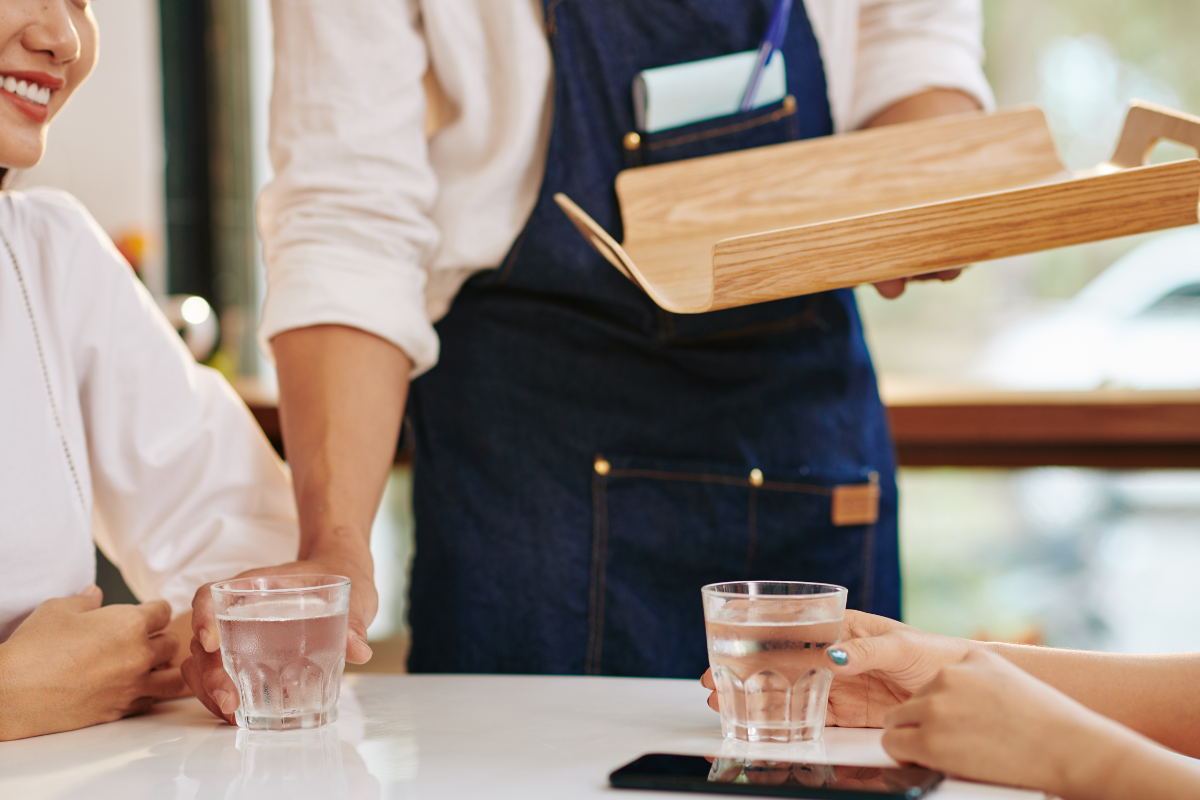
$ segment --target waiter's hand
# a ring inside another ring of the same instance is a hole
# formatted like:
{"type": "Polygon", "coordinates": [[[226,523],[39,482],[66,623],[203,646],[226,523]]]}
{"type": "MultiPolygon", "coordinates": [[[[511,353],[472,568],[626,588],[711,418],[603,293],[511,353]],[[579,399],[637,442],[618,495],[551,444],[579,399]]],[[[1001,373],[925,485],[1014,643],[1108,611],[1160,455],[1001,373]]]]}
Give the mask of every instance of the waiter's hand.
{"type": "MultiPolygon", "coordinates": [[[[318,574],[340,575],[351,579],[351,592],[347,636],[346,661],[353,664],[363,664],[371,658],[372,652],[367,642],[366,630],[378,609],[378,596],[372,579],[373,569],[369,551],[364,541],[360,552],[342,552],[312,556],[308,559],[277,566],[252,570],[239,574],[237,578],[282,575],[318,574]]],[[[212,584],[207,584],[198,590],[193,600],[191,655],[182,665],[182,675],[196,695],[212,713],[234,725],[233,713],[239,706],[239,696],[222,663],[218,630],[210,588],[212,584]]],[[[352,537],[350,541],[361,541],[361,537],[352,537]]]]}
{"type": "Polygon", "coordinates": [[[880,295],[887,299],[895,299],[903,294],[909,281],[925,281],[938,280],[944,282],[954,280],[963,272],[962,267],[914,276],[891,279],[874,283],[873,285],[880,295]]]}
{"type": "MultiPolygon", "coordinates": [[[[869,128],[979,110],[980,106],[975,98],[963,92],[952,89],[934,88],[902,99],[879,112],[863,126],[869,128]]],[[[888,299],[894,299],[902,295],[908,282],[912,280],[932,280],[949,281],[958,277],[963,269],[955,268],[911,277],[886,280],[874,284],[879,294],[888,299]]]]}

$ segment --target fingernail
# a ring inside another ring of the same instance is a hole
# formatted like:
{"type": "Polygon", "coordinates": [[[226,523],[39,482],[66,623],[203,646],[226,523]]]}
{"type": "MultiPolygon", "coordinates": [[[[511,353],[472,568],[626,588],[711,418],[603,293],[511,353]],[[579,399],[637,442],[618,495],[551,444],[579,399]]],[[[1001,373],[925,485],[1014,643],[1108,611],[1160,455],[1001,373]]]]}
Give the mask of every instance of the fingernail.
{"type": "Polygon", "coordinates": [[[237,708],[236,698],[230,693],[223,690],[216,690],[213,694],[213,698],[223,714],[230,714],[237,708]]]}
{"type": "Polygon", "coordinates": [[[848,663],[848,656],[847,652],[841,649],[831,649],[827,651],[829,658],[836,664],[842,666],[848,663]]]}
{"type": "Polygon", "coordinates": [[[210,647],[210,642],[211,636],[208,630],[203,628],[197,633],[197,637],[203,649],[207,652],[211,652],[216,648],[210,647]]]}
{"type": "Polygon", "coordinates": [[[93,598],[101,596],[101,591],[97,585],[91,584],[84,588],[81,593],[82,594],[93,598]]]}

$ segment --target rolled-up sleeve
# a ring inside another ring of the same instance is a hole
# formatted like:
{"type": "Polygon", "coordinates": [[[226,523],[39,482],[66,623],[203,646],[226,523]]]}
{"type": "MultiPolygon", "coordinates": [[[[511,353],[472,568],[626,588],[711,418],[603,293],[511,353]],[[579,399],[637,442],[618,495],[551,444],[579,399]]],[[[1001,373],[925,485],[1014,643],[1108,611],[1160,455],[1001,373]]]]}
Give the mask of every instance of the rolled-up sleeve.
{"type": "Polygon", "coordinates": [[[852,128],[859,128],[878,113],[901,99],[934,88],[957,89],[975,97],[985,109],[994,109],[994,98],[983,71],[982,10],[979,0],[868,0],[860,5],[857,67],[855,73],[855,93],[852,128]]]}
{"type": "Polygon", "coordinates": [[[438,341],[425,309],[426,268],[439,246],[439,232],[428,216],[439,187],[429,162],[424,129],[425,97],[422,81],[428,63],[416,0],[382,0],[370,3],[332,3],[327,0],[273,0],[275,65],[270,117],[270,153],[275,176],[259,198],[257,213],[267,273],[267,294],[259,340],[268,356],[270,338],[286,330],[323,324],[348,325],[380,336],[406,351],[417,375],[437,362],[438,341]]]}

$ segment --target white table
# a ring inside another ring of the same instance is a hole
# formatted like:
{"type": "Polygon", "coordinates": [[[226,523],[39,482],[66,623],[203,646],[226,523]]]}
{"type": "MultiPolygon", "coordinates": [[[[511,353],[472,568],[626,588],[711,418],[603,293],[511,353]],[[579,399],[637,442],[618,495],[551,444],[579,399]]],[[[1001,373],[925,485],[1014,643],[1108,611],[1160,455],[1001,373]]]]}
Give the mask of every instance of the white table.
{"type": "MultiPolygon", "coordinates": [[[[466,798],[568,799],[605,797],[609,800],[668,799],[687,795],[613,790],[606,785],[610,771],[647,751],[716,755],[722,747],[718,718],[704,703],[706,693],[696,681],[574,677],[346,675],[345,677],[338,724],[315,730],[288,732],[245,732],[218,722],[193,698],[161,704],[148,715],[93,728],[0,744],[0,797],[15,800],[49,798],[130,799],[273,798],[393,798],[443,800],[466,798]]],[[[891,764],[879,744],[879,731],[829,728],[822,743],[797,745],[808,760],[867,765],[891,764]]],[[[935,795],[941,800],[1042,798],[1041,794],[948,780],[935,795]]]]}

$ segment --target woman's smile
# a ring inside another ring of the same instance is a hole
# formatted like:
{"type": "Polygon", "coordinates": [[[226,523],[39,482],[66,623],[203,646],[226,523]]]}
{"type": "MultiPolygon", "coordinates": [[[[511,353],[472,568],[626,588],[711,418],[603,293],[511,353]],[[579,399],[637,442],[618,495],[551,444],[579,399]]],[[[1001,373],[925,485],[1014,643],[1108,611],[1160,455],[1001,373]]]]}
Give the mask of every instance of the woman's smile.
{"type": "Polygon", "coordinates": [[[48,116],[48,105],[53,91],[62,88],[65,84],[65,80],[42,72],[12,71],[13,72],[0,71],[0,93],[18,110],[32,121],[38,123],[44,123],[48,116]]]}

